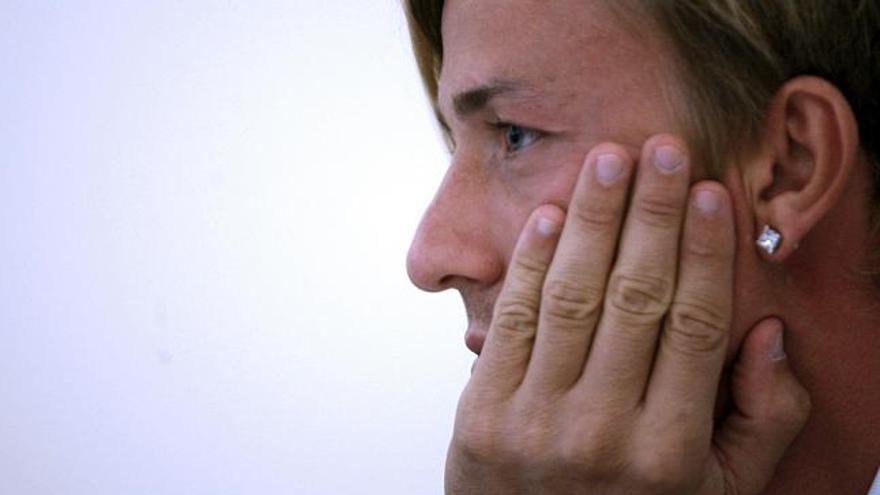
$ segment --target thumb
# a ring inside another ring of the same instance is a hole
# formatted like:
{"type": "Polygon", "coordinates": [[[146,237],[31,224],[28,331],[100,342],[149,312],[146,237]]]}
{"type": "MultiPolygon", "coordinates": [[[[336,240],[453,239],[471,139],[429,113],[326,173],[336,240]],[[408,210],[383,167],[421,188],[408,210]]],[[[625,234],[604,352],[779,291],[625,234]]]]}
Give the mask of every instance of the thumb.
{"type": "Polygon", "coordinates": [[[733,411],[724,422],[715,438],[715,445],[725,471],[726,483],[736,487],[735,493],[746,494],[759,494],[772,478],[776,467],[788,447],[806,423],[811,407],[808,392],[798,381],[792,372],[784,350],[783,335],[783,323],[774,317],[759,322],[747,335],[741,349],[740,355],[734,367],[731,385],[734,405],[733,411]]]}

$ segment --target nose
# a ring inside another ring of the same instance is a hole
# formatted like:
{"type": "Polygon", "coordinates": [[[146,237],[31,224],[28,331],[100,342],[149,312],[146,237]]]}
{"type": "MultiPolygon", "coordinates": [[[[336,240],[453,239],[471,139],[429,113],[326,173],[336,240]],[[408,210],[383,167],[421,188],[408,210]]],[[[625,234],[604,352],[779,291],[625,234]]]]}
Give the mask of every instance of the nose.
{"type": "Polygon", "coordinates": [[[502,274],[504,269],[502,259],[496,249],[497,244],[491,223],[491,195],[486,186],[486,181],[452,164],[439,189],[423,217],[410,247],[407,259],[407,271],[412,283],[424,291],[435,292],[470,284],[493,284],[502,274]]]}

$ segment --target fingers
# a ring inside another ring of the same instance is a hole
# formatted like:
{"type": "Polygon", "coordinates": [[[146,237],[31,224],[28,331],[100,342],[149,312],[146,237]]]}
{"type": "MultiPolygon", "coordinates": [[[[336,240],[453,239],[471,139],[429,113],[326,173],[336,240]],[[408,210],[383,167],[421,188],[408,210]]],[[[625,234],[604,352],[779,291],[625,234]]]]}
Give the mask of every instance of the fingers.
{"type": "Polygon", "coordinates": [[[597,147],[587,156],[570,203],[563,232],[544,285],[537,337],[524,386],[532,386],[544,393],[567,390],[580,376],[604,298],[605,284],[614,256],[622,217],[625,210],[630,176],[633,164],[628,152],[621,145],[605,144],[597,147]]]}
{"type": "Polygon", "coordinates": [[[475,386],[487,385],[483,388],[493,394],[504,394],[512,392],[522,381],[531,353],[537,326],[542,287],[555,250],[564,219],[564,213],[556,206],[546,205],[535,210],[528,220],[515,248],[502,289],[496,302],[492,321],[483,350],[475,368],[471,383],[475,386]]]}
{"type": "Polygon", "coordinates": [[[694,433],[706,440],[710,439],[714,404],[728,340],[728,329],[731,320],[735,239],[731,202],[722,185],[711,183],[699,183],[692,189],[680,252],[680,269],[674,297],[662,331],[655,364],[646,395],[646,407],[664,424],[685,420],[694,425],[703,425],[702,431],[694,433]]]}
{"type": "Polygon", "coordinates": [[[728,470],[723,474],[728,483],[736,485],[738,493],[760,493],[772,477],[776,466],[791,443],[806,423],[811,407],[808,393],[794,375],[785,356],[783,344],[783,325],[779,320],[769,319],[761,322],[750,331],[742,347],[740,357],[735,364],[732,387],[735,410],[722,426],[716,437],[717,455],[726,461],[720,464],[728,470]]]}
{"type": "Polygon", "coordinates": [[[690,166],[684,143],[670,136],[662,135],[650,138],[643,148],[628,216],[625,222],[617,260],[609,280],[601,318],[581,383],[586,395],[635,402],[641,400],[653,360],[659,327],[672,299],[677,267],[679,239],[690,179],[690,166]]]}

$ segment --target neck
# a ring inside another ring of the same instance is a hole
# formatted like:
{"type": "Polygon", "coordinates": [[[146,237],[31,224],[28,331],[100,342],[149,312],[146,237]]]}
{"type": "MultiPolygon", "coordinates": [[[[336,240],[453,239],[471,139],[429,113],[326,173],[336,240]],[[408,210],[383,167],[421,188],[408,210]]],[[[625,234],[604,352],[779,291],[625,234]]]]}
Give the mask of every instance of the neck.
{"type": "Polygon", "coordinates": [[[813,246],[815,253],[803,252],[792,259],[788,272],[784,290],[778,290],[775,296],[780,308],[786,308],[784,315],[787,329],[786,348],[796,375],[810,392],[813,406],[810,420],[778,468],[776,477],[767,494],[817,494],[866,495],[880,462],[880,343],[880,290],[854,271],[842,273],[848,259],[864,259],[864,253],[845,252],[858,247],[835,246],[817,241],[813,246]],[[808,260],[822,260],[821,266],[808,260]]]}

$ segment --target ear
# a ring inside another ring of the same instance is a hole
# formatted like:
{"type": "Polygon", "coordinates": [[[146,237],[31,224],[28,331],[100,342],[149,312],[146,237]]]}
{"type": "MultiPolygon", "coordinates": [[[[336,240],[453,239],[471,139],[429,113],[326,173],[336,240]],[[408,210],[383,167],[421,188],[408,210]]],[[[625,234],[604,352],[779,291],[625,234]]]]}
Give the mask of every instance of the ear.
{"type": "Polygon", "coordinates": [[[801,76],[788,81],[775,95],[768,110],[760,138],[762,151],[743,167],[745,187],[755,215],[755,239],[759,238],[765,226],[769,226],[780,233],[782,237],[778,249],[771,255],[759,249],[766,259],[781,262],[790,256],[819,220],[836,204],[857,164],[860,146],[857,122],[848,101],[838,89],[824,79],[811,76],[801,76]]]}

